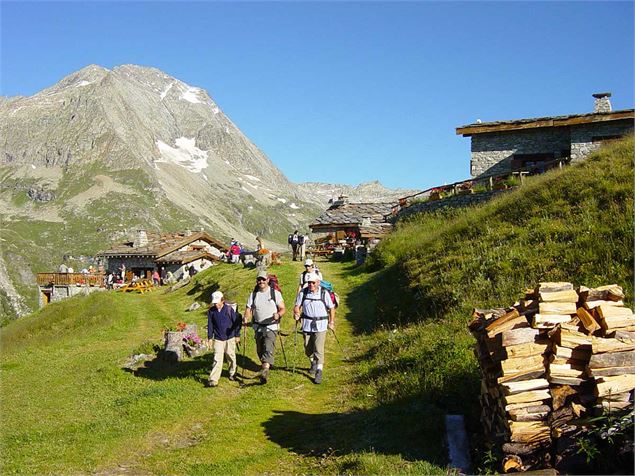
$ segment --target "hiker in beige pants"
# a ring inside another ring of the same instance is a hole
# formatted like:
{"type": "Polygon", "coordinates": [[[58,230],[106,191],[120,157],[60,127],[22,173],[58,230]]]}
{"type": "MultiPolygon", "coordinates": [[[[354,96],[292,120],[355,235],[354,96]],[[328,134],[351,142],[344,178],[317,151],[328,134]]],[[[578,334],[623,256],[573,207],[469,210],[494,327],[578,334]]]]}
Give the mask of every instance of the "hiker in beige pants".
{"type": "Polygon", "coordinates": [[[222,371],[224,356],[226,356],[229,364],[229,380],[235,380],[236,368],[236,344],[239,340],[242,321],[232,307],[225,303],[222,292],[217,291],[212,294],[212,299],[211,306],[208,312],[208,345],[213,341],[214,355],[213,365],[209,377],[207,385],[211,387],[217,387],[222,371]]]}

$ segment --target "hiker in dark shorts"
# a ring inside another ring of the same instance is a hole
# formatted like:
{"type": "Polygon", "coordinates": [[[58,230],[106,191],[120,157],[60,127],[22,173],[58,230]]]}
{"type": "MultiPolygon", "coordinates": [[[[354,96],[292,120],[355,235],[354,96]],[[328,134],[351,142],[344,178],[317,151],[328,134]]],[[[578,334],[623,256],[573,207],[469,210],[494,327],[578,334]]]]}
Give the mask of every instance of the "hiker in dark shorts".
{"type": "Polygon", "coordinates": [[[263,385],[267,383],[270,368],[274,363],[275,344],[280,326],[279,323],[286,310],[281,292],[270,286],[269,278],[266,271],[258,271],[255,288],[248,298],[243,324],[246,325],[251,320],[254,329],[258,356],[261,362],[260,380],[263,385]]]}

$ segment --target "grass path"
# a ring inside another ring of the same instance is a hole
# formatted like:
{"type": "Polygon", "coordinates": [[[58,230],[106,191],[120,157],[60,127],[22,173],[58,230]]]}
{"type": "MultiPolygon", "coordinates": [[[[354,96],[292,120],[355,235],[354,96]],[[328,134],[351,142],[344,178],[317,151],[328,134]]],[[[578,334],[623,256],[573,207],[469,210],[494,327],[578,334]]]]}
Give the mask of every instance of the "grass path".
{"type": "MultiPolygon", "coordinates": [[[[219,287],[243,307],[254,281],[255,271],[221,265],[197,277],[194,284],[169,294],[159,291],[144,295],[125,295],[114,293],[71,300],[45,308],[40,314],[10,326],[2,333],[2,406],[3,410],[2,449],[2,474],[18,473],[179,474],[418,473],[445,472],[442,468],[400,454],[401,446],[408,447],[412,442],[404,442],[389,451],[376,451],[385,436],[399,441],[399,428],[386,430],[374,411],[372,397],[354,383],[357,364],[354,358],[362,350],[364,339],[353,337],[348,301],[350,293],[365,277],[352,278],[348,264],[319,263],[325,278],[333,282],[342,299],[336,321],[336,331],[345,352],[354,359],[348,362],[330,332],[327,338],[324,384],[314,386],[307,373],[308,361],[303,354],[301,335],[294,353],[293,334],[283,341],[290,368],[295,354],[298,372],[285,369],[281,348],[277,348],[275,367],[266,386],[259,385],[256,379],[247,380],[243,388],[223,377],[218,388],[203,387],[211,365],[211,353],[170,366],[155,360],[133,373],[121,368],[126,357],[147,339],[160,340],[161,328],[181,320],[198,324],[202,335],[206,321],[204,309],[191,314],[184,311],[195,300],[207,300],[212,291],[219,287]]],[[[289,263],[272,269],[280,279],[288,311],[283,323],[283,331],[293,331],[292,308],[301,263],[289,263]]],[[[252,330],[247,331],[247,374],[251,377],[258,368],[252,330]]]]}

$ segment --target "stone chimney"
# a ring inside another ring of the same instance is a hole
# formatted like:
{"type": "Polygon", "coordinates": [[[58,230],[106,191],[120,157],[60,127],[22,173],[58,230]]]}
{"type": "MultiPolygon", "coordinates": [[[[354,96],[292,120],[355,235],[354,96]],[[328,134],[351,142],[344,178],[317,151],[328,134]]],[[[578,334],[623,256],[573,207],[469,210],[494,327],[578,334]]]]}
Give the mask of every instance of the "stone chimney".
{"type": "Polygon", "coordinates": [[[607,113],[612,111],[612,107],[609,98],[613,95],[609,92],[602,93],[596,93],[592,95],[595,99],[594,109],[593,113],[607,113]]]}
{"type": "Polygon", "coordinates": [[[367,216],[363,216],[362,218],[361,225],[362,226],[366,227],[371,226],[372,221],[371,217],[367,216]]]}
{"type": "Polygon", "coordinates": [[[145,230],[138,230],[135,238],[133,242],[133,248],[138,248],[143,247],[148,245],[148,238],[145,230]]]}
{"type": "Polygon", "coordinates": [[[339,195],[341,196],[338,196],[337,200],[333,202],[333,205],[336,206],[340,206],[346,204],[348,201],[348,196],[344,195],[339,195]]]}

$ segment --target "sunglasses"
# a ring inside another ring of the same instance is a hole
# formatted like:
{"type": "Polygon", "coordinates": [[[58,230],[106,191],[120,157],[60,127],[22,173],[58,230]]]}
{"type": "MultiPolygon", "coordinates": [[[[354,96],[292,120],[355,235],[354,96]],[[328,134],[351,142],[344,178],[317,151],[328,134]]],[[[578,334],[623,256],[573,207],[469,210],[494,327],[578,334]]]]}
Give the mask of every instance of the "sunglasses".
{"type": "Polygon", "coordinates": [[[266,278],[257,278],[257,282],[264,281],[266,281],[266,278]]]}
{"type": "Polygon", "coordinates": [[[308,281],[308,284],[316,284],[316,281],[308,281]]]}

